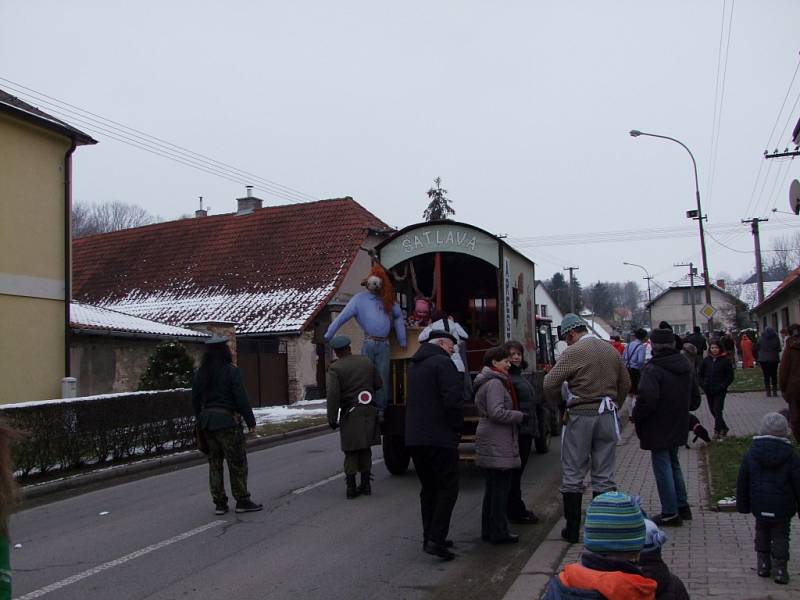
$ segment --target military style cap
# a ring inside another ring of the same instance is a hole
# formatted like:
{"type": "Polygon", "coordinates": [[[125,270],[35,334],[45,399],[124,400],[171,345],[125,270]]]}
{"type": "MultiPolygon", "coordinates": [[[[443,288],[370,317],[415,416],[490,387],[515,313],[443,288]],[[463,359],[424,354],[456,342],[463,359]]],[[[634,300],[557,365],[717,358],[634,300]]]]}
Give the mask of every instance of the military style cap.
{"type": "Polygon", "coordinates": [[[213,336],[206,340],[205,339],[205,344],[208,345],[227,343],[230,340],[224,336],[213,335],[213,336]]]}
{"type": "Polygon", "coordinates": [[[456,344],[458,341],[455,335],[446,331],[440,330],[431,331],[428,339],[431,340],[439,338],[444,338],[449,339],[456,344]]]}
{"type": "Polygon", "coordinates": [[[563,318],[561,324],[561,335],[563,336],[570,331],[575,328],[583,326],[588,328],[586,321],[579,316],[573,313],[567,313],[563,318]]]}
{"type": "Polygon", "coordinates": [[[345,336],[335,336],[330,342],[331,348],[335,349],[341,349],[347,347],[351,345],[351,341],[349,337],[345,336]]]}

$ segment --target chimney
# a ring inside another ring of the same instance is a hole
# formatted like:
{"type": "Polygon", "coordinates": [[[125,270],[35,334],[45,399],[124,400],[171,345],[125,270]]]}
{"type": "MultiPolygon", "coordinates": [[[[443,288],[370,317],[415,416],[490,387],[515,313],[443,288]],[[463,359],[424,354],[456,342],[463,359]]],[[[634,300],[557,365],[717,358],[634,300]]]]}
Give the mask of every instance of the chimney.
{"type": "Polygon", "coordinates": [[[717,280],[716,281],[716,286],[724,290],[726,289],[726,283],[724,279],[719,279],[717,280]]]}
{"type": "Polygon", "coordinates": [[[207,217],[208,213],[207,209],[203,209],[203,197],[199,195],[200,209],[195,211],[195,218],[207,217]]]}
{"type": "Polygon", "coordinates": [[[262,200],[252,195],[252,185],[246,185],[246,196],[242,198],[237,198],[237,215],[251,214],[256,209],[262,208],[262,200]]]}

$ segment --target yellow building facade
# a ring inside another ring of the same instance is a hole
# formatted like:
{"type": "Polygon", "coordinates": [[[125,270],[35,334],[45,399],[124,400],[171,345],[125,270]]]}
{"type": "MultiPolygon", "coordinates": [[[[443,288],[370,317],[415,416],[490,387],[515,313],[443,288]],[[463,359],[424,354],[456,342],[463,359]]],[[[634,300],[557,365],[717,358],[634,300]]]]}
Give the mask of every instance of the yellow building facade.
{"type": "Polygon", "coordinates": [[[61,397],[61,379],[69,374],[68,333],[68,296],[70,265],[70,245],[69,216],[71,207],[70,186],[72,154],[77,145],[97,143],[87,135],[0,90],[0,204],[2,211],[0,222],[0,374],[0,404],[61,397]]]}

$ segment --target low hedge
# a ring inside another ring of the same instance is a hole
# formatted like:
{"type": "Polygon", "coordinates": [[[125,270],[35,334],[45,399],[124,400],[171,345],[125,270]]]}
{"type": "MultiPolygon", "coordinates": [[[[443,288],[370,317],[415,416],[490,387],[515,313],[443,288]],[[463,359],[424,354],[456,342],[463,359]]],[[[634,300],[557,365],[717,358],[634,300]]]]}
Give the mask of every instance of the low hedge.
{"type": "Polygon", "coordinates": [[[16,474],[23,479],[35,474],[99,464],[195,447],[194,419],[190,389],[177,389],[104,395],[64,400],[43,401],[0,406],[0,415],[7,419],[9,424],[24,433],[22,438],[12,449],[16,474]]]}

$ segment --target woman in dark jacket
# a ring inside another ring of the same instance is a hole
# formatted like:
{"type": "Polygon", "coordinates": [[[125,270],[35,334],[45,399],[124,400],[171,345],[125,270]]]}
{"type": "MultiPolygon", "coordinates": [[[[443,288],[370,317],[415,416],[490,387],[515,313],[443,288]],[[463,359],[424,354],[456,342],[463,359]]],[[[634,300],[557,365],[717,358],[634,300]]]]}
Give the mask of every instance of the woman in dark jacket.
{"type": "Polygon", "coordinates": [[[778,390],[777,371],[780,359],[781,347],[780,338],[773,328],[767,326],[763,333],[759,338],[755,347],[756,360],[762,370],[765,388],[767,397],[778,395],[778,390]]]}
{"type": "Polygon", "coordinates": [[[734,375],[732,365],[727,355],[723,352],[719,340],[714,340],[709,343],[709,356],[706,357],[701,365],[699,374],[700,386],[705,393],[715,422],[715,437],[723,437],[727,435],[728,428],[723,415],[725,399],[729,385],[734,381],[734,375]]]}
{"type": "Polygon", "coordinates": [[[207,347],[195,376],[192,389],[192,400],[198,428],[208,443],[209,480],[210,490],[215,506],[215,514],[220,515],[228,513],[228,502],[224,485],[223,460],[227,461],[232,494],[236,500],[235,513],[260,511],[262,506],[251,501],[247,486],[247,471],[246,440],[242,424],[243,419],[251,432],[256,426],[254,414],[248,400],[239,369],[232,364],[232,355],[225,337],[215,336],[206,342],[207,347]]]}
{"type": "Polygon", "coordinates": [[[479,419],[476,434],[476,465],[485,469],[486,481],[482,512],[482,539],[497,544],[506,544],[518,542],[518,536],[509,532],[507,514],[508,495],[511,482],[512,470],[520,467],[519,448],[516,430],[523,419],[523,413],[517,409],[519,403],[514,399],[515,393],[508,375],[510,364],[508,351],[503,347],[496,347],[487,351],[484,358],[484,367],[474,380],[475,394],[475,405],[479,419]]]}
{"type": "Polygon", "coordinates": [[[522,373],[528,366],[524,358],[524,349],[521,343],[517,341],[509,341],[505,346],[508,351],[511,364],[509,373],[519,404],[519,410],[523,412],[524,417],[518,432],[519,453],[521,464],[520,468],[512,470],[512,478],[508,501],[508,517],[511,523],[520,524],[535,524],[540,521],[533,511],[528,510],[522,497],[521,486],[521,478],[529,458],[533,441],[537,431],[538,425],[536,414],[537,399],[535,389],[528,379],[522,373]]]}

